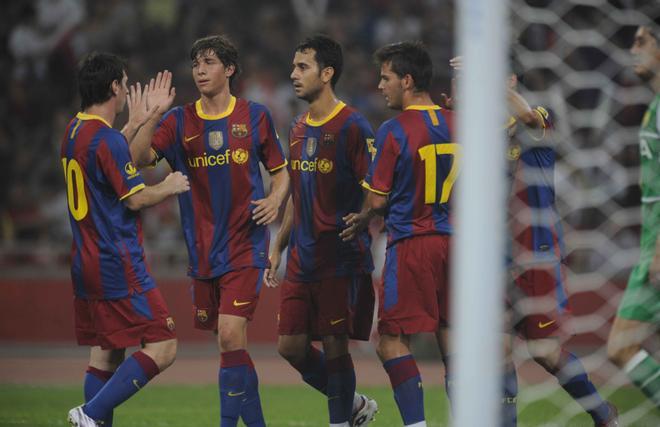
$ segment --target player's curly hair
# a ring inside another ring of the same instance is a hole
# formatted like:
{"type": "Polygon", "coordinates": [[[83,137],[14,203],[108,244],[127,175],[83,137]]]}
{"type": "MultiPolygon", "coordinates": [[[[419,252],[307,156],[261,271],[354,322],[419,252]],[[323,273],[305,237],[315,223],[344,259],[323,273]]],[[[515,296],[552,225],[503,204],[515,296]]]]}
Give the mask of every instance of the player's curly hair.
{"type": "Polygon", "coordinates": [[[312,48],[315,52],[314,58],[319,66],[319,72],[326,67],[333,67],[334,73],[331,82],[333,89],[341,76],[343,65],[343,57],[341,45],[336,41],[328,36],[323,34],[317,34],[303,40],[296,48],[296,52],[302,52],[312,48]]]}
{"type": "Polygon", "coordinates": [[[109,100],[114,95],[112,91],[112,82],[117,81],[121,84],[124,73],[127,69],[127,64],[124,59],[114,54],[101,52],[92,52],[83,59],[79,64],[77,76],[78,89],[81,100],[81,110],[84,110],[93,105],[101,104],[109,100]]]}
{"type": "Polygon", "coordinates": [[[238,60],[239,57],[237,49],[227,36],[219,35],[212,35],[203,38],[197,39],[191,47],[190,56],[191,61],[196,60],[200,54],[212,51],[216,54],[225,67],[234,66],[234,72],[229,78],[231,85],[236,77],[240,74],[241,70],[238,60]]]}
{"type": "Polygon", "coordinates": [[[385,63],[390,63],[391,68],[394,73],[401,78],[408,74],[412,77],[415,84],[416,91],[425,92],[429,91],[433,74],[433,67],[431,58],[424,44],[419,41],[411,42],[407,41],[390,44],[380,48],[374,54],[374,60],[380,66],[385,63]]]}

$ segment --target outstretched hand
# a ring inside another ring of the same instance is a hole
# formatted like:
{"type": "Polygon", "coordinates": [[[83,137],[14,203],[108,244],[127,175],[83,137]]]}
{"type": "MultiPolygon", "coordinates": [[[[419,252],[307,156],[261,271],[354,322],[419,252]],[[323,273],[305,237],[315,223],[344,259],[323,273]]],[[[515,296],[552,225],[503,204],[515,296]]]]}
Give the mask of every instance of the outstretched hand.
{"type": "Polygon", "coordinates": [[[147,101],[150,108],[154,108],[158,114],[162,115],[170,108],[174,100],[176,93],[175,89],[172,85],[172,73],[167,70],[157,73],[156,77],[151,79],[146,89],[147,93],[147,101]]]}
{"type": "Polygon", "coordinates": [[[147,103],[147,98],[148,86],[144,86],[144,91],[138,81],[135,85],[130,85],[129,92],[127,95],[127,100],[129,115],[127,126],[137,129],[147,122],[156,112],[156,108],[148,108],[147,103]]]}
{"type": "Polygon", "coordinates": [[[343,241],[349,241],[354,239],[358,235],[360,231],[367,227],[370,218],[364,211],[359,213],[350,213],[342,218],[345,223],[346,223],[347,227],[343,230],[339,234],[343,241]]]}

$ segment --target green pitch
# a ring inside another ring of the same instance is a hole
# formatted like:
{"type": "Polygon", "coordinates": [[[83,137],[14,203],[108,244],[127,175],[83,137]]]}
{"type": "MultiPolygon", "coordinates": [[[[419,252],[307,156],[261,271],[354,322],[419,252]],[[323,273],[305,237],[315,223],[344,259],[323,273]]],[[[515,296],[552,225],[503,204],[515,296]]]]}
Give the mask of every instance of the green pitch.
{"type": "MultiPolygon", "coordinates": [[[[153,386],[140,393],[121,406],[115,413],[114,427],[166,427],[217,426],[219,418],[217,391],[215,386],[153,386]]],[[[82,395],[81,387],[63,386],[44,387],[0,385],[0,426],[28,426],[32,427],[67,426],[66,417],[68,409],[81,403],[82,395]]],[[[326,402],[315,392],[304,386],[261,387],[262,402],[268,425],[273,427],[288,426],[328,426],[326,402]]],[[[564,392],[558,391],[550,398],[528,405],[519,412],[519,426],[541,426],[584,427],[593,425],[589,417],[581,413],[566,422],[555,417],[562,409],[568,407],[575,411],[577,407],[564,392]]],[[[400,418],[389,387],[360,389],[378,401],[380,410],[373,427],[401,426],[400,418]]],[[[430,387],[425,389],[426,411],[429,426],[447,426],[448,410],[443,389],[430,387]]],[[[624,412],[645,404],[643,396],[631,387],[615,391],[609,398],[624,412]]],[[[629,427],[648,427],[660,425],[660,413],[652,412],[646,414],[643,421],[624,424],[629,427]]],[[[479,411],[479,404],[475,401],[475,410],[479,411]]]]}

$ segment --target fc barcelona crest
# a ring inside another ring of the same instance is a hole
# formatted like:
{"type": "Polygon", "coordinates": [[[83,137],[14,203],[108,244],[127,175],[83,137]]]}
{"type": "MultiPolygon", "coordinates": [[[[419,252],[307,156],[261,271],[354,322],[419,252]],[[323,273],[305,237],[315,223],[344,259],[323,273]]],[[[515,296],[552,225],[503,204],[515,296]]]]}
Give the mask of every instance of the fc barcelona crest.
{"type": "Polygon", "coordinates": [[[335,142],[335,136],[336,135],[327,133],[323,135],[323,142],[326,146],[335,142]]]}
{"type": "Polygon", "coordinates": [[[209,145],[212,149],[217,150],[218,150],[223,147],[224,143],[223,133],[220,131],[213,131],[209,133],[208,139],[209,145]]]}
{"type": "Polygon", "coordinates": [[[246,124],[232,124],[231,132],[234,137],[239,138],[243,138],[247,136],[248,134],[247,128],[246,124]]]}
{"type": "Polygon", "coordinates": [[[317,146],[317,139],[313,137],[309,137],[307,140],[306,148],[306,152],[308,156],[309,157],[313,156],[316,150],[317,146]]]}

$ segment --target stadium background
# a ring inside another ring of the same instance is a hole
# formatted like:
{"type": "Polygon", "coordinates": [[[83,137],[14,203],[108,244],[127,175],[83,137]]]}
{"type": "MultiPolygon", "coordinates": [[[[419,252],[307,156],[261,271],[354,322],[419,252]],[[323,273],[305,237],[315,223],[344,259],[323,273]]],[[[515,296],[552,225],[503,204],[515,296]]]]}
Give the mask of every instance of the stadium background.
{"type": "MultiPolygon", "coordinates": [[[[74,79],[76,62],[89,50],[108,50],[128,58],[129,82],[144,81],[162,68],[172,70],[177,91],[176,104],[196,100],[197,92],[190,76],[189,47],[195,38],[214,33],[227,33],[239,48],[243,72],[233,92],[268,106],[285,143],[290,120],[306,107],[294,98],[288,76],[294,47],[305,35],[320,29],[344,44],[344,72],[337,89],[340,98],[359,109],[375,127],[391,115],[376,88],[378,71],[371,62],[371,53],[382,44],[405,39],[422,39],[430,48],[435,65],[434,100],[449,90],[451,74],[447,61],[454,55],[454,2],[442,0],[289,1],[125,0],[38,0],[6,2],[0,20],[0,75],[3,86],[0,107],[0,384],[76,383],[83,374],[85,351],[74,347],[71,294],[68,273],[70,237],[63,181],[58,157],[61,132],[78,107],[74,79]]],[[[574,311],[572,348],[583,355],[598,384],[615,388],[626,382],[606,360],[602,345],[628,274],[637,257],[639,232],[638,127],[652,93],[631,73],[628,49],[637,24],[660,20],[660,4],[654,0],[516,0],[512,2],[512,32],[519,35],[519,55],[525,71],[526,96],[534,104],[546,105],[555,111],[559,159],[556,179],[559,211],[564,220],[569,269],[568,285],[574,311]]],[[[147,259],[176,319],[182,345],[178,378],[169,378],[173,382],[214,382],[216,361],[211,338],[191,328],[185,248],[182,240],[175,200],[169,200],[143,213],[147,259]]],[[[297,380],[292,371],[278,360],[274,351],[277,291],[265,289],[249,335],[265,362],[257,363],[263,383],[297,380]]],[[[554,384],[527,363],[522,347],[515,355],[523,367],[521,382],[530,384],[529,392],[521,392],[521,406],[551,395],[554,384]]],[[[369,344],[356,346],[359,384],[387,384],[369,344]]],[[[430,340],[423,338],[415,344],[427,360],[425,382],[439,385],[442,378],[430,340]]],[[[628,422],[642,422],[651,416],[648,404],[626,414],[628,422]]],[[[162,167],[145,172],[149,181],[159,181],[167,171],[162,167]]],[[[580,412],[576,405],[564,409],[561,420],[580,412]]],[[[382,238],[372,250],[382,260],[382,238]]]]}

